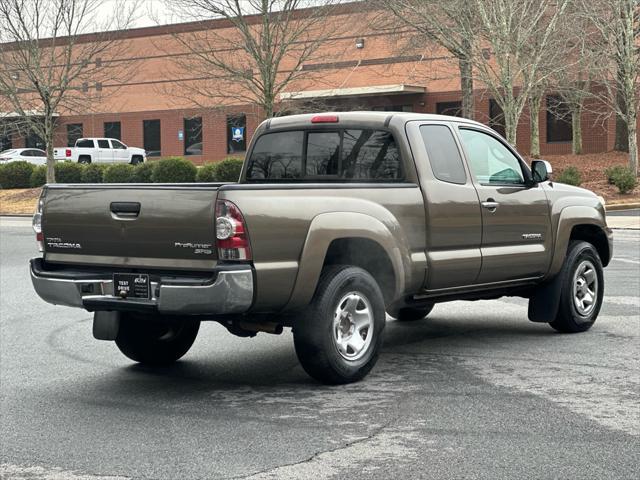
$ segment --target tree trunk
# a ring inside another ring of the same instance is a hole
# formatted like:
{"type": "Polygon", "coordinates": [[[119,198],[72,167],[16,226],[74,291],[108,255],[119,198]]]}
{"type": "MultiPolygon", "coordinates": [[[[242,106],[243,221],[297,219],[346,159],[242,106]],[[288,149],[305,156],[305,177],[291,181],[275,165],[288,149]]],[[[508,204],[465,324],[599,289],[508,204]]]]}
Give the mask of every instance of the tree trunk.
{"type": "Polygon", "coordinates": [[[638,176],[638,150],[637,127],[637,113],[635,109],[631,111],[627,111],[627,129],[628,137],[629,159],[629,166],[634,173],[638,176]]]}
{"type": "Polygon", "coordinates": [[[508,108],[503,108],[504,113],[505,129],[505,136],[508,143],[515,147],[517,140],[517,136],[518,116],[515,111],[515,106],[505,106],[508,108]]]}
{"type": "Polygon", "coordinates": [[[571,107],[572,133],[572,153],[577,155],[582,154],[582,140],[581,119],[582,107],[577,105],[571,107]]]}
{"type": "Polygon", "coordinates": [[[54,167],[55,163],[54,156],[54,124],[51,115],[46,115],[44,122],[44,138],[47,157],[46,183],[55,183],[55,171],[54,167]]]}
{"type": "MultiPolygon", "coordinates": [[[[615,131],[614,150],[624,152],[629,152],[628,135],[627,127],[625,119],[626,115],[626,104],[623,92],[619,86],[618,88],[616,94],[616,101],[618,105],[618,109],[623,115],[615,114],[615,131]]],[[[617,86],[623,85],[623,79],[621,79],[621,67],[618,65],[618,81],[617,86]]]]}
{"type": "Polygon", "coordinates": [[[461,79],[462,105],[462,117],[470,119],[474,119],[474,115],[475,111],[474,106],[473,77],[473,67],[471,61],[466,57],[460,57],[458,60],[461,79]]]}
{"type": "Polygon", "coordinates": [[[530,155],[534,158],[540,158],[540,145],[539,122],[539,113],[543,95],[534,95],[529,98],[530,133],[530,155]]]}

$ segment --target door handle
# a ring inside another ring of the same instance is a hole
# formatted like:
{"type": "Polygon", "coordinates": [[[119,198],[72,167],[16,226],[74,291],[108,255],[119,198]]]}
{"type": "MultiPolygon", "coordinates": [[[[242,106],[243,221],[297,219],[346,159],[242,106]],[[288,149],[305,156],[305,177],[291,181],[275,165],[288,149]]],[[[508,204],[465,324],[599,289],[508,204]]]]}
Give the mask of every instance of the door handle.
{"type": "Polygon", "coordinates": [[[110,210],[114,217],[118,219],[133,219],[138,217],[141,208],[141,204],[137,202],[112,202],[110,205],[110,210]]]}
{"type": "Polygon", "coordinates": [[[500,204],[493,199],[494,198],[490,198],[485,201],[481,203],[482,207],[487,209],[491,212],[495,212],[499,205],[500,204]]]}

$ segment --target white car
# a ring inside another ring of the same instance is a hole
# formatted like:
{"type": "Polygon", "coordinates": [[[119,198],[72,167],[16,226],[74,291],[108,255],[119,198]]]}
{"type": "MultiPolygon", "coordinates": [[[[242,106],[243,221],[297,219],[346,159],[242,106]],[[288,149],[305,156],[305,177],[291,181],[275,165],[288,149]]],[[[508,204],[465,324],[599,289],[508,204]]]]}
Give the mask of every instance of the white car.
{"type": "Polygon", "coordinates": [[[83,138],[77,140],[74,147],[54,148],[54,158],[57,160],[89,164],[90,163],[126,163],[137,164],[146,161],[146,153],[143,148],[129,147],[117,139],[109,138],[83,138]]]}
{"type": "Polygon", "coordinates": [[[46,154],[43,150],[32,148],[21,148],[19,149],[11,149],[0,152],[0,164],[17,161],[25,161],[37,165],[46,165],[46,154]]]}

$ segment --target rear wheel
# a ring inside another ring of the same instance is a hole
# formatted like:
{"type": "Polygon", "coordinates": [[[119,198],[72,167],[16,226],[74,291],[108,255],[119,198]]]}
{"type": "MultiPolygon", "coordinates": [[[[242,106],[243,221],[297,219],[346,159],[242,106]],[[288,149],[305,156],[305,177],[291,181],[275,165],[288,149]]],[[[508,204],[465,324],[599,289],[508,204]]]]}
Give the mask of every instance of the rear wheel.
{"type": "Polygon", "coordinates": [[[560,332],[567,333],[583,332],[589,329],[595,322],[602,304],[604,291],[604,280],[602,263],[596,250],[591,244],[581,241],[572,241],[569,246],[565,262],[559,275],[562,275],[560,301],[557,315],[554,321],[550,322],[551,327],[560,332]]]}
{"type": "Polygon", "coordinates": [[[434,307],[434,303],[432,303],[420,307],[420,308],[415,307],[413,308],[403,308],[399,310],[396,316],[396,319],[403,322],[421,320],[428,316],[434,307]]]}
{"type": "Polygon", "coordinates": [[[382,293],[374,278],[360,267],[333,265],[324,269],[311,304],[304,314],[294,326],[294,342],[297,355],[304,369],[311,377],[328,384],[341,384],[355,382],[366,376],[376,363],[382,341],[382,335],[385,324],[385,311],[382,293]]]}
{"type": "Polygon", "coordinates": [[[172,322],[162,321],[140,315],[130,314],[122,314],[118,333],[116,339],[116,344],[122,353],[134,361],[147,365],[154,366],[169,365],[185,355],[193,344],[198,333],[200,321],[182,320],[178,322],[172,322]]]}
{"type": "Polygon", "coordinates": [[[91,162],[91,157],[89,156],[80,156],[78,160],[78,163],[85,164],[90,164],[91,162]]]}

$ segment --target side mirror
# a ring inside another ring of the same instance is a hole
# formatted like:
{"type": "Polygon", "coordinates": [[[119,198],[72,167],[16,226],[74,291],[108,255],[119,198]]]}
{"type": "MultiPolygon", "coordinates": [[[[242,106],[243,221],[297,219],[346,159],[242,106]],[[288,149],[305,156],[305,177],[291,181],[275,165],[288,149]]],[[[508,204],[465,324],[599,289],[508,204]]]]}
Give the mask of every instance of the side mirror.
{"type": "Polygon", "coordinates": [[[534,160],[531,165],[533,180],[536,183],[540,183],[551,179],[552,169],[551,165],[548,161],[542,160],[534,160]]]}

